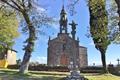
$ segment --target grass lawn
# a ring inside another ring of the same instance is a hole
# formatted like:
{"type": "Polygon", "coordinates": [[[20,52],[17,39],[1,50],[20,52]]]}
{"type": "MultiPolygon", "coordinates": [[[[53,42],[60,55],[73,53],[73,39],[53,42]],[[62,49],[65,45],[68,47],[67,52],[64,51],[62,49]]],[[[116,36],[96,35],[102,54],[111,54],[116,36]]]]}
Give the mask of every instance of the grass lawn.
{"type": "Polygon", "coordinates": [[[103,75],[98,75],[88,76],[84,76],[90,80],[120,80],[120,76],[116,76],[111,74],[101,74],[103,75]]]}
{"type": "MultiPolygon", "coordinates": [[[[0,80],[64,80],[64,76],[65,77],[70,74],[66,72],[52,72],[38,71],[31,71],[27,74],[24,75],[16,73],[19,71],[17,70],[4,69],[0,69],[0,80]]],[[[111,74],[103,74],[105,75],[101,74],[103,75],[97,74],[81,74],[83,75],[90,80],[120,80],[120,76],[116,76],[111,74]]]]}
{"type": "Polygon", "coordinates": [[[63,78],[69,74],[67,73],[57,72],[53,72],[39,71],[31,71],[27,74],[25,74],[23,75],[18,73],[18,70],[3,69],[0,69],[0,80],[65,80],[63,78]]]}

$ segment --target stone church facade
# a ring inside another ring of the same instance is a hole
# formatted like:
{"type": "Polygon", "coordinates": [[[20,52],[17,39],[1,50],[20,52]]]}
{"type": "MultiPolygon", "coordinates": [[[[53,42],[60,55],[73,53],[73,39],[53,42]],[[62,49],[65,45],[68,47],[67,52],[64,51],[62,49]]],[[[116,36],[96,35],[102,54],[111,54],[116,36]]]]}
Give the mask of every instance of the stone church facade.
{"type": "Polygon", "coordinates": [[[76,40],[76,25],[74,21],[73,20],[71,24],[68,24],[71,25],[72,29],[71,33],[72,37],[71,38],[70,33],[67,32],[67,30],[68,22],[67,24],[68,19],[67,21],[67,16],[63,5],[63,7],[60,14],[60,22],[59,20],[60,28],[60,32],[58,34],[56,38],[52,39],[49,38],[48,44],[48,48],[47,61],[48,66],[69,66],[72,61],[73,63],[74,64],[79,67],[86,67],[88,66],[87,53],[87,48],[82,46],[79,46],[79,39],[76,40]]]}

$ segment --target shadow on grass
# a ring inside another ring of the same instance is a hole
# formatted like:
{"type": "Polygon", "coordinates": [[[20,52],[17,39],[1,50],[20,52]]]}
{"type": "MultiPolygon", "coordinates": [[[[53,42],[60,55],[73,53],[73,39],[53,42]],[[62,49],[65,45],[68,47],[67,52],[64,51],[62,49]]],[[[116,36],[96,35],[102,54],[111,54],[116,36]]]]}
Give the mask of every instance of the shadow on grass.
{"type": "Polygon", "coordinates": [[[21,75],[18,74],[14,76],[10,76],[10,75],[6,77],[3,77],[0,79],[5,80],[66,80],[64,78],[51,76],[45,76],[37,77],[33,77],[29,75],[23,75],[19,74],[21,75]]]}
{"type": "Polygon", "coordinates": [[[56,75],[58,74],[52,73],[39,73],[31,72],[26,74],[22,74],[17,71],[7,70],[0,70],[0,80],[64,80],[63,77],[61,77],[62,74],[56,75]],[[45,76],[40,76],[42,75],[47,75],[45,76]],[[60,76],[60,77],[56,77],[56,76],[60,76]],[[38,76],[33,76],[36,75],[38,76]],[[53,76],[53,74],[54,74],[54,75],[53,76]]]}
{"type": "Polygon", "coordinates": [[[110,73],[116,76],[119,76],[120,78],[120,73],[110,73]]]}
{"type": "Polygon", "coordinates": [[[67,76],[67,74],[59,73],[51,73],[53,72],[49,73],[39,72],[29,72],[30,74],[43,75],[50,75],[48,76],[52,75],[57,76],[55,75],[62,76],[67,76]]]}
{"type": "Polygon", "coordinates": [[[11,75],[15,74],[17,71],[5,70],[0,70],[0,76],[11,75]]]}
{"type": "Polygon", "coordinates": [[[45,76],[47,77],[43,77],[40,79],[38,80],[65,80],[65,78],[56,77],[50,76],[51,77],[45,76]]]}

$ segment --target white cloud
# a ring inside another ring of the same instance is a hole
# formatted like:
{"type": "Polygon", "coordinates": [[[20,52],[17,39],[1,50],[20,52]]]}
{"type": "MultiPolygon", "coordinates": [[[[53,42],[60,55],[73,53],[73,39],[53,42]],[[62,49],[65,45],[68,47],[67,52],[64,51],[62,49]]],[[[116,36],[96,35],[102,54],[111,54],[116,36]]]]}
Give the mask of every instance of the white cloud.
{"type": "Polygon", "coordinates": [[[37,2],[33,1],[32,6],[36,9],[38,10],[36,11],[40,11],[41,12],[42,11],[43,12],[47,9],[42,8],[37,2]]]}
{"type": "Polygon", "coordinates": [[[43,11],[44,13],[45,9],[41,7],[40,7],[35,8],[39,11],[43,11]]]}
{"type": "Polygon", "coordinates": [[[80,42],[79,45],[82,46],[86,46],[84,44],[80,42]]]}
{"type": "Polygon", "coordinates": [[[94,44],[92,40],[88,45],[93,46],[94,46],[94,44]]]}
{"type": "Polygon", "coordinates": [[[60,28],[59,24],[54,24],[52,25],[54,29],[59,30],[59,26],[60,28]]]}
{"type": "Polygon", "coordinates": [[[35,62],[39,62],[41,64],[47,64],[47,57],[41,56],[37,56],[39,57],[35,57],[37,58],[33,61],[35,62]]]}
{"type": "Polygon", "coordinates": [[[49,36],[45,35],[41,35],[38,39],[36,43],[39,45],[39,43],[43,42],[46,43],[48,42],[49,36]]]}

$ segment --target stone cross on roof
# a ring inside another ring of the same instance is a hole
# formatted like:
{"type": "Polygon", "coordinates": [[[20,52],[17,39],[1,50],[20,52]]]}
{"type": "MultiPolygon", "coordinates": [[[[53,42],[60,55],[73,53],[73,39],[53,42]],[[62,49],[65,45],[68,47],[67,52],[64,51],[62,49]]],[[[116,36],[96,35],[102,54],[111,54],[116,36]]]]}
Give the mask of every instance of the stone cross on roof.
{"type": "Polygon", "coordinates": [[[76,29],[76,25],[79,25],[77,24],[72,20],[72,23],[68,24],[72,26],[72,30],[75,30],[76,29]]]}
{"type": "Polygon", "coordinates": [[[77,24],[72,20],[72,23],[69,23],[70,26],[71,24],[72,30],[71,32],[73,39],[75,39],[76,29],[76,25],[79,25],[77,24]]]}

